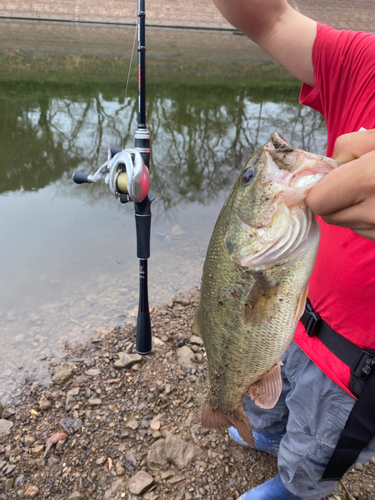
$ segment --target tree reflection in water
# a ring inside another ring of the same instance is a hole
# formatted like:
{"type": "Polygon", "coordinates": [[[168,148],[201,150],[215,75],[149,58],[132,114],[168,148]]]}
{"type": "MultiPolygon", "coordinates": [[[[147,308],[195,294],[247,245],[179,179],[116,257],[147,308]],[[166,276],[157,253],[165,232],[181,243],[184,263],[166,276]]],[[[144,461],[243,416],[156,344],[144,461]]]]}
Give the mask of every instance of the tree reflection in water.
{"type": "MultiPolygon", "coordinates": [[[[266,142],[274,130],[281,131],[292,144],[307,150],[324,154],[325,146],[325,124],[321,115],[296,104],[297,94],[290,98],[283,93],[259,94],[242,86],[232,87],[202,85],[198,86],[166,84],[149,86],[147,94],[147,126],[151,134],[151,163],[152,189],[166,209],[191,202],[205,203],[233,183],[233,172],[240,169],[253,151],[266,142]]],[[[124,100],[122,90],[115,89],[104,94],[97,90],[65,89],[50,85],[36,92],[32,85],[23,84],[18,89],[3,83],[0,88],[0,192],[23,190],[37,190],[60,179],[67,188],[71,185],[71,174],[76,168],[92,173],[106,160],[108,146],[133,147],[135,129],[137,125],[137,104],[135,95],[124,100]]],[[[109,195],[106,186],[102,182],[89,191],[94,199],[109,195]]],[[[79,196],[86,196],[86,190],[71,190],[79,196]]]]}

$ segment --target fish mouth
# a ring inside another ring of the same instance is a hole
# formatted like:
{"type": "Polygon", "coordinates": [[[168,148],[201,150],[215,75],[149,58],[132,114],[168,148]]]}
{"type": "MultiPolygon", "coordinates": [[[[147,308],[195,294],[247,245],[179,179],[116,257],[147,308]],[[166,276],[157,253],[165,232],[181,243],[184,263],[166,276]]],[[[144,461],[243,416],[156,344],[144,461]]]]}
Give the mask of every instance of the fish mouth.
{"type": "Polygon", "coordinates": [[[331,158],[306,152],[301,149],[293,147],[280,132],[274,132],[269,142],[266,147],[267,154],[278,171],[274,176],[283,182],[292,187],[303,187],[306,195],[308,189],[311,189],[315,184],[319,180],[333,169],[342,164],[331,158]]]}
{"type": "Polygon", "coordinates": [[[310,189],[322,178],[328,173],[339,166],[341,163],[329,157],[319,156],[307,153],[304,153],[303,159],[301,165],[292,173],[290,181],[290,186],[299,187],[303,187],[306,193],[309,188],[310,189]]]}

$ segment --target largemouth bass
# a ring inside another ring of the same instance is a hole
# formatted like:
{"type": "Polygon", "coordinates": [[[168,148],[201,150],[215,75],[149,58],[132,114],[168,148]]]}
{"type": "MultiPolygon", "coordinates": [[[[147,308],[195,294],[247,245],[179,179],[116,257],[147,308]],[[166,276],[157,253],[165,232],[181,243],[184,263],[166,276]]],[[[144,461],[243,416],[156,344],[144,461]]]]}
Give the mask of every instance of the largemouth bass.
{"type": "Polygon", "coordinates": [[[334,160],[293,148],[280,133],[274,132],[269,142],[255,152],[247,162],[222,209],[212,234],[203,270],[200,301],[193,331],[202,337],[207,353],[211,389],[202,416],[202,427],[221,430],[234,426],[244,441],[253,447],[253,434],[241,401],[247,392],[257,405],[263,408],[272,408],[279,398],[282,386],[280,368],[280,360],[290,346],[299,319],[303,312],[308,289],[308,281],[314,265],[319,243],[320,233],[316,218],[304,202],[308,191],[327,173],[339,165],[334,160]]]}

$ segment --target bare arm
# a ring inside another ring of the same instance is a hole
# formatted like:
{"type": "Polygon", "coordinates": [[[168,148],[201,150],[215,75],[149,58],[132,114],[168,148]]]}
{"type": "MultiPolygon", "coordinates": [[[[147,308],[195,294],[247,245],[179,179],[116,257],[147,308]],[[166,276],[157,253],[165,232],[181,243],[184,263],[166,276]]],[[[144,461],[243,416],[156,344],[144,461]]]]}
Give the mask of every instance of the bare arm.
{"type": "Polygon", "coordinates": [[[310,192],[306,200],[309,207],[317,214],[321,215],[327,223],[350,228],[359,235],[375,241],[375,129],[342,135],[335,142],[334,156],[338,161],[348,162],[331,172],[320,181],[316,185],[310,192]]]}
{"type": "Polygon", "coordinates": [[[284,0],[213,0],[217,8],[230,23],[259,45],[301,81],[314,87],[314,74],[312,60],[312,50],[316,34],[316,22],[296,11],[284,0]]]}

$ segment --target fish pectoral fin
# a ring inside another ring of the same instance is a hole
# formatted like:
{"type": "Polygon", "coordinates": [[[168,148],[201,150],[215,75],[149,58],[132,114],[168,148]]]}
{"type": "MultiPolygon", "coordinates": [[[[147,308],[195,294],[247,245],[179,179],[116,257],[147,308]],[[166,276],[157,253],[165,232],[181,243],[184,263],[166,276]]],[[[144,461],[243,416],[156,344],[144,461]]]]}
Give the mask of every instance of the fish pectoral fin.
{"type": "Polygon", "coordinates": [[[274,367],[263,375],[260,379],[250,386],[247,392],[250,397],[258,407],[265,409],[270,409],[274,407],[279,399],[282,388],[281,369],[282,363],[280,360],[274,367]]]}
{"type": "Polygon", "coordinates": [[[198,312],[196,315],[191,329],[192,333],[193,333],[201,338],[203,338],[202,337],[199,324],[198,317],[198,312]]]}
{"type": "Polygon", "coordinates": [[[232,426],[236,428],[240,436],[246,444],[254,448],[254,437],[246,413],[242,407],[236,411],[229,414],[227,414],[218,409],[214,411],[209,401],[207,401],[202,412],[202,426],[207,429],[218,430],[225,430],[232,426]]]}

